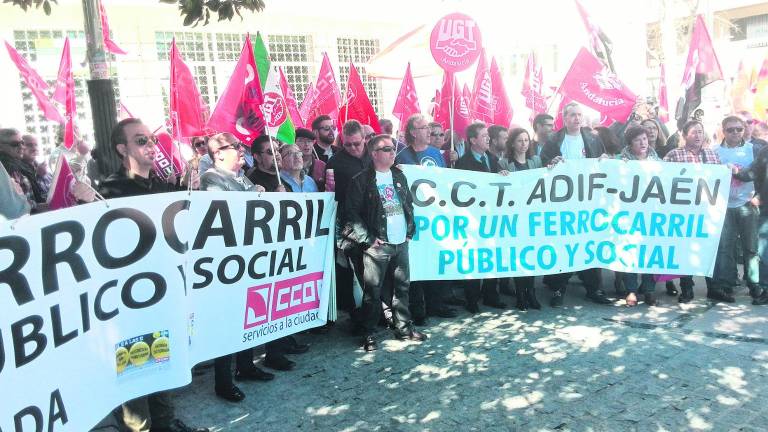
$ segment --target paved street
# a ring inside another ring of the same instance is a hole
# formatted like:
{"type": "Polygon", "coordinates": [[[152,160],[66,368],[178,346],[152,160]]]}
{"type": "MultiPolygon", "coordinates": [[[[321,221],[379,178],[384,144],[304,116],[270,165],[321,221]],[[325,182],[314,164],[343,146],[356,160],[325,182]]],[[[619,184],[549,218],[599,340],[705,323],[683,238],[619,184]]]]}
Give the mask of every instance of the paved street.
{"type": "MultiPolygon", "coordinates": [[[[457,319],[432,319],[425,329],[432,337],[423,344],[395,341],[386,331],[379,332],[380,349],[372,354],[360,350],[358,338],[347,335],[344,319],[326,336],[301,335],[299,339],[312,345],[310,353],[294,357],[298,366],[293,372],[276,372],[276,379],[268,383],[239,383],[248,398],[237,405],[214,397],[212,368],[196,378],[191,386],[178,391],[177,412],[185,422],[224,431],[368,431],[550,430],[559,431],[768,430],[768,308],[751,306],[744,290],[738,291],[737,303],[712,305],[704,300],[704,281],[697,280],[695,302],[681,307],[675,299],[664,295],[663,283],[657,287],[662,306],[651,308],[642,305],[628,310],[620,301],[613,306],[600,306],[584,301],[582,285],[571,283],[564,308],[522,312],[512,309],[500,311],[484,307],[475,317],[463,311],[457,319]]],[[[538,296],[544,304],[550,294],[539,286],[538,296]]]]}

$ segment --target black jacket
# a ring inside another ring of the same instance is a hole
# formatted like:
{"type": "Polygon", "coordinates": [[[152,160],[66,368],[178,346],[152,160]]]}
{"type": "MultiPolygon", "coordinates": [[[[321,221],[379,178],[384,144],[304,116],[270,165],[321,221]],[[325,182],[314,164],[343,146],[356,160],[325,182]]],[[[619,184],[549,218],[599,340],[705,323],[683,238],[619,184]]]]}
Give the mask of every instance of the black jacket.
{"type": "MultiPolygon", "coordinates": [[[[371,246],[376,238],[387,241],[387,220],[376,183],[376,172],[374,168],[370,167],[354,176],[350,184],[344,209],[346,223],[341,235],[366,249],[371,246]]],[[[407,226],[406,238],[411,240],[415,231],[412,197],[405,176],[402,171],[393,166],[391,169],[395,188],[402,206],[407,226]]]]}
{"type": "MultiPolygon", "coordinates": [[[[551,135],[543,147],[540,155],[542,160],[542,165],[547,166],[556,156],[562,156],[561,150],[561,146],[564,140],[566,128],[564,127],[551,135]]],[[[601,140],[590,132],[587,128],[581,128],[581,133],[586,153],[585,158],[597,158],[605,153],[605,147],[601,140]]]]}
{"type": "Polygon", "coordinates": [[[343,209],[345,204],[345,199],[347,195],[348,188],[352,178],[359,173],[370,166],[370,156],[366,153],[359,159],[349,154],[345,149],[331,156],[326,166],[326,170],[330,169],[334,169],[335,193],[335,197],[339,205],[339,209],[343,209]]]}
{"type": "Polygon", "coordinates": [[[500,170],[499,163],[499,159],[494,155],[489,152],[485,153],[489,163],[490,169],[474,157],[474,154],[469,147],[464,155],[456,161],[454,168],[457,169],[482,172],[498,173],[500,170]]]}
{"type": "Polygon", "coordinates": [[[760,197],[760,214],[768,214],[768,146],[764,146],[757,154],[752,164],[746,169],[742,170],[737,174],[733,175],[734,178],[744,182],[754,181],[755,185],[755,193],[760,197]]]}
{"type": "Polygon", "coordinates": [[[266,192],[275,192],[280,184],[282,184],[287,192],[292,192],[290,185],[280,178],[278,183],[278,177],[276,174],[264,172],[257,167],[259,166],[255,166],[249,170],[246,176],[253,184],[263,186],[266,192]]]}
{"type": "Polygon", "coordinates": [[[144,178],[139,176],[129,176],[124,166],[101,182],[99,186],[99,192],[105,199],[170,192],[185,190],[185,188],[167,182],[151,171],[148,178],[144,178]]]}

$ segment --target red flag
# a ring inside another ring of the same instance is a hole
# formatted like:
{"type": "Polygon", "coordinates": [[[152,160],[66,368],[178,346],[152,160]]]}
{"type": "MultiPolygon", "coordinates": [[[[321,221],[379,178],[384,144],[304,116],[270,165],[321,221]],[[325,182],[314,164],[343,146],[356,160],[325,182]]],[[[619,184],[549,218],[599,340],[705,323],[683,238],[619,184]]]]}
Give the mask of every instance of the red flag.
{"type": "Polygon", "coordinates": [[[407,66],[399,92],[392,112],[394,116],[399,122],[399,131],[404,131],[407,124],[407,120],[410,116],[421,112],[413,78],[411,71],[410,61],[407,66]]]}
{"type": "Polygon", "coordinates": [[[435,111],[433,115],[434,121],[441,124],[444,129],[450,129],[450,124],[452,104],[451,100],[452,94],[458,94],[460,97],[461,90],[456,88],[452,89],[451,84],[455,82],[453,73],[448,71],[444,71],[443,79],[441,89],[436,92],[435,111]]]}
{"type": "Polygon", "coordinates": [[[535,53],[531,52],[528,57],[527,61],[526,70],[521,93],[526,99],[526,105],[532,112],[533,116],[546,112],[546,102],[543,93],[543,75],[541,66],[537,64],[537,59],[535,53]]]}
{"type": "Polygon", "coordinates": [[[493,124],[494,118],[492,82],[484,47],[477,62],[477,67],[474,81],[473,90],[470,103],[471,117],[472,119],[481,121],[487,124],[493,124]]]}
{"type": "Polygon", "coordinates": [[[453,126],[453,130],[463,138],[466,139],[466,128],[472,123],[471,102],[472,94],[467,84],[464,84],[462,92],[458,92],[459,85],[456,76],[454,75],[455,86],[456,90],[456,99],[454,103],[453,126]]]}
{"type": "Polygon", "coordinates": [[[193,76],[178,50],[174,38],[172,42],[169,56],[170,60],[170,83],[169,114],[171,119],[172,133],[176,140],[185,137],[206,136],[205,127],[209,110],[201,96],[193,76]]]}
{"type": "Polygon", "coordinates": [[[323,58],[320,70],[315,87],[315,98],[305,121],[310,122],[320,115],[328,115],[335,120],[338,118],[338,111],[341,104],[341,98],[337,82],[329,59],[327,53],[323,53],[323,58]]]}
{"type": "Polygon", "coordinates": [[[260,106],[263,102],[263,95],[249,35],[247,35],[239,60],[232,74],[225,90],[221,96],[206,126],[218,132],[230,132],[246,145],[250,146],[253,140],[263,133],[265,124],[260,106]]]}
{"type": "Polygon", "coordinates": [[[186,164],[183,160],[177,148],[171,135],[166,132],[161,132],[156,134],[158,140],[156,145],[157,150],[154,162],[154,169],[156,174],[166,179],[172,175],[182,175],[186,164]]]}
{"type": "Polygon", "coordinates": [[[756,79],[752,81],[750,89],[751,93],[757,93],[760,83],[764,81],[768,81],[768,57],[766,57],[763,62],[760,70],[758,74],[756,79]]]}
{"type": "Polygon", "coordinates": [[[68,44],[68,37],[63,48],[58,71],[57,78],[52,97],[53,100],[63,105],[66,105],[66,95],[68,80],[72,73],[71,57],[69,43],[68,44]]]}
{"type": "Polygon", "coordinates": [[[492,123],[498,125],[508,128],[512,122],[513,114],[513,109],[506,91],[500,69],[496,62],[495,58],[492,57],[490,71],[491,85],[493,92],[493,109],[494,117],[492,123]]]}
{"type": "Polygon", "coordinates": [[[582,5],[579,0],[574,0],[576,4],[577,9],[586,28],[588,33],[592,50],[595,55],[603,51],[600,46],[600,36],[602,32],[600,28],[590,17],[587,13],[585,8],[582,5]]]}
{"type": "Polygon", "coordinates": [[[659,105],[658,116],[659,120],[663,123],[667,123],[669,120],[668,101],[667,94],[666,77],[664,64],[662,63],[660,66],[660,77],[659,90],[658,101],[659,105]]]}
{"type": "Polygon", "coordinates": [[[64,123],[65,121],[61,114],[51,101],[47,95],[49,88],[44,80],[40,76],[29,64],[23,56],[21,56],[6,40],[5,45],[11,59],[13,61],[20,73],[22,78],[36,100],[39,107],[45,117],[49,120],[60,123],[64,123]]]}
{"type": "Polygon", "coordinates": [[[118,117],[119,121],[127,118],[135,118],[135,117],[122,101],[119,104],[118,117]]]}
{"type": "Polygon", "coordinates": [[[57,92],[59,87],[60,82],[63,81],[65,85],[64,90],[65,122],[63,142],[66,149],[71,149],[75,142],[75,127],[74,123],[76,116],[75,86],[72,71],[70,50],[69,39],[66,37],[63,49],[59,72],[59,76],[57,80],[57,92]]]}
{"type": "Polygon", "coordinates": [[[367,94],[366,90],[359,74],[354,64],[350,61],[350,72],[347,84],[346,100],[344,105],[340,106],[338,121],[340,131],[344,121],[351,119],[357,120],[362,124],[371,126],[377,134],[381,133],[378,117],[367,94]]]}
{"type": "Polygon", "coordinates": [[[704,21],[702,15],[697,15],[695,22],[683,77],[682,84],[684,95],[678,102],[675,118],[682,122],[687,121],[690,115],[701,102],[701,89],[712,82],[723,79],[723,74],[704,21]]]}
{"type": "Polygon", "coordinates": [[[299,108],[299,113],[301,117],[304,121],[307,126],[311,126],[311,120],[308,116],[313,103],[316,96],[315,88],[313,84],[309,83],[305,91],[304,98],[299,108]]]}
{"type": "Polygon", "coordinates": [[[301,127],[305,127],[305,120],[300,114],[296,99],[293,92],[281,67],[279,68],[280,78],[280,85],[284,100],[295,128],[301,127]]]}
{"type": "Polygon", "coordinates": [[[114,54],[119,54],[123,55],[128,53],[122,49],[111,39],[110,34],[110,30],[108,20],[105,9],[103,5],[103,2],[99,1],[99,7],[102,29],[102,34],[104,46],[107,51],[114,54]]]}
{"type": "Polygon", "coordinates": [[[77,200],[72,193],[72,188],[76,180],[74,175],[65,157],[65,153],[62,152],[59,156],[52,180],[50,191],[47,199],[49,210],[56,210],[71,207],[77,204],[77,200]]]}
{"type": "MultiPolygon", "coordinates": [[[[440,102],[441,96],[439,88],[435,90],[435,95],[432,101],[431,102],[429,110],[429,114],[433,119],[437,116],[440,104],[440,102]]],[[[401,125],[401,127],[405,127],[403,126],[401,125]]]]}
{"type": "Polygon", "coordinates": [[[582,47],[569,70],[566,74],[560,87],[560,91],[563,95],[599,112],[607,118],[620,122],[625,123],[632,112],[637,96],[618,79],[613,72],[588,51],[582,47]]]}

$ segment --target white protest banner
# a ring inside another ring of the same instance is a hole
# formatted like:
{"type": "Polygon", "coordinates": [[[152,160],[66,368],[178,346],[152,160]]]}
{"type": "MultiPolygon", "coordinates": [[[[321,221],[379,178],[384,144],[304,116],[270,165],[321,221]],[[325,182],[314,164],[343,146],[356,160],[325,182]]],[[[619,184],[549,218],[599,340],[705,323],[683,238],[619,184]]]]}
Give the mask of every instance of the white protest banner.
{"type": "Polygon", "coordinates": [[[86,431],[122,402],[147,394],[190,383],[193,364],[326,323],[335,209],[333,194],[261,194],[251,193],[179,192],[98,202],[28,217],[0,225],[0,426],[0,431],[86,431]],[[239,343],[244,334],[243,322],[249,320],[246,306],[252,304],[249,287],[270,286],[260,317],[268,324],[291,321],[292,326],[271,334],[265,331],[239,343]],[[230,319],[240,326],[229,326],[230,319]]]}
{"type": "Polygon", "coordinates": [[[190,208],[189,217],[210,229],[188,234],[190,250],[187,254],[187,280],[190,288],[189,293],[192,338],[191,355],[193,363],[241,350],[326,323],[334,253],[335,200],[332,193],[269,193],[269,199],[230,199],[230,195],[251,196],[256,195],[248,192],[200,192],[195,194],[195,206],[190,208]]]}
{"type": "Polygon", "coordinates": [[[729,192],[730,172],[725,166],[658,162],[627,162],[616,160],[581,160],[564,162],[551,169],[528,170],[505,175],[403,165],[414,199],[416,233],[410,245],[411,280],[445,280],[542,275],[599,267],[625,272],[685,275],[712,275],[729,192]],[[424,261],[425,256],[435,257],[424,261]]]}

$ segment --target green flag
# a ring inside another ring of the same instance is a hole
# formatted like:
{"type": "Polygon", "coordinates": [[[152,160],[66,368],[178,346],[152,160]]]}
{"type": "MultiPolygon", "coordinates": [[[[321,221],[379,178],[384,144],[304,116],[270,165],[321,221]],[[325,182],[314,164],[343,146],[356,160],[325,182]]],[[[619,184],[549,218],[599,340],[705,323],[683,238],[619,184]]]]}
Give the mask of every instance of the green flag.
{"type": "Polygon", "coordinates": [[[258,32],[256,39],[253,45],[254,56],[256,63],[260,80],[261,80],[264,99],[262,106],[267,133],[271,136],[287,144],[295,144],[295,128],[290,116],[280,84],[279,79],[279,71],[276,66],[271,65],[266,47],[261,36],[258,32]]]}

